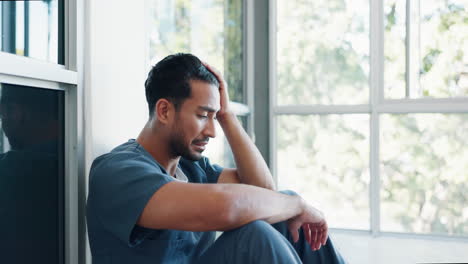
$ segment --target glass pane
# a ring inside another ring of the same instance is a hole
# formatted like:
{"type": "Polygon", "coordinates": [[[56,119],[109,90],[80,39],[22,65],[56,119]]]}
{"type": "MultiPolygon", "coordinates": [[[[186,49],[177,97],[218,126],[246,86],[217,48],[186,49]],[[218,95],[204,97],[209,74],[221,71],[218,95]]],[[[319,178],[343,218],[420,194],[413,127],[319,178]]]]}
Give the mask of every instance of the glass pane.
{"type": "Polygon", "coordinates": [[[404,98],[406,90],[406,75],[405,77],[406,67],[405,41],[406,35],[406,1],[396,0],[384,0],[384,21],[385,25],[384,38],[384,91],[385,97],[391,99],[404,98]]]}
{"type": "Polygon", "coordinates": [[[1,26],[1,42],[0,46],[2,51],[20,55],[27,56],[55,63],[64,64],[63,37],[63,0],[51,0],[31,1],[1,1],[0,6],[1,10],[0,14],[1,26]]]}
{"type": "Polygon", "coordinates": [[[381,116],[380,158],[381,162],[380,167],[382,184],[381,195],[381,226],[384,231],[448,234],[468,235],[468,209],[467,205],[468,197],[468,114],[404,114],[394,115],[386,114],[381,116]]]}
{"type": "Polygon", "coordinates": [[[244,98],[242,81],[243,77],[242,69],[243,51],[242,24],[243,19],[242,10],[242,1],[234,0],[152,0],[147,2],[150,9],[150,61],[154,64],[169,54],[180,52],[191,53],[214,66],[223,72],[229,87],[230,98],[232,101],[243,102],[244,98]]]}
{"type": "Polygon", "coordinates": [[[390,98],[419,98],[430,97],[439,98],[462,97],[468,96],[468,35],[461,32],[468,32],[468,0],[453,0],[441,1],[437,0],[415,1],[409,1],[410,8],[408,13],[405,1],[385,0],[386,9],[385,60],[385,97],[390,98]],[[407,37],[410,45],[406,47],[409,57],[405,65],[405,59],[404,42],[407,37]],[[408,72],[408,84],[405,88],[405,72],[408,72]]]}
{"type": "Polygon", "coordinates": [[[369,115],[360,114],[351,114],[347,115],[282,116],[278,116],[277,149],[277,166],[279,189],[290,189],[298,192],[309,202],[324,212],[331,227],[362,229],[369,229],[369,115]]]}
{"type": "Polygon", "coordinates": [[[59,91],[27,87],[2,83],[0,87],[0,116],[1,124],[0,137],[4,139],[0,154],[0,233],[2,237],[0,244],[0,253],[3,263],[16,263],[20,264],[33,263],[63,263],[64,249],[64,128],[63,106],[64,93],[59,91]]]}
{"type": "Polygon", "coordinates": [[[364,0],[292,0],[288,1],[277,1],[277,76],[278,88],[277,101],[279,105],[290,104],[359,104],[368,102],[369,52],[369,0],[364,0]]]}

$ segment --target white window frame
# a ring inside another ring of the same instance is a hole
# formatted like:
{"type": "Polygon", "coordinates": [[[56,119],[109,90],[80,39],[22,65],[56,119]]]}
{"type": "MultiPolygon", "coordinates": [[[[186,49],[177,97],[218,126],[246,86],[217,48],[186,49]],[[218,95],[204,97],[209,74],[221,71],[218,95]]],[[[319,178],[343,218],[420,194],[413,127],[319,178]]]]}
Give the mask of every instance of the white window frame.
{"type": "MultiPolygon", "coordinates": [[[[369,194],[370,230],[359,230],[339,228],[335,228],[331,230],[344,233],[367,234],[375,237],[382,236],[387,236],[409,238],[421,238],[429,240],[468,241],[468,236],[388,232],[381,231],[380,220],[380,202],[379,139],[379,118],[381,114],[420,113],[468,113],[468,97],[462,98],[444,98],[440,99],[432,98],[410,99],[384,99],[384,23],[383,0],[369,0],[370,6],[370,34],[369,38],[370,44],[370,59],[369,64],[370,68],[369,83],[369,104],[351,105],[286,105],[278,106],[276,102],[277,92],[276,48],[277,29],[276,4],[278,0],[269,0],[269,7],[269,100],[270,138],[269,142],[270,156],[270,166],[276,182],[278,181],[277,168],[277,148],[276,144],[277,132],[276,120],[278,116],[289,114],[302,115],[331,114],[369,114],[370,120],[370,147],[369,156],[370,175],[369,194]]],[[[409,79],[408,72],[405,79],[409,79]]]]}
{"type": "Polygon", "coordinates": [[[85,263],[85,239],[84,206],[85,192],[83,130],[83,41],[83,15],[84,1],[76,0],[64,0],[64,42],[65,64],[63,65],[48,62],[4,52],[0,52],[0,82],[65,91],[64,113],[65,121],[64,167],[65,171],[64,188],[64,233],[63,258],[67,264],[85,263]]]}

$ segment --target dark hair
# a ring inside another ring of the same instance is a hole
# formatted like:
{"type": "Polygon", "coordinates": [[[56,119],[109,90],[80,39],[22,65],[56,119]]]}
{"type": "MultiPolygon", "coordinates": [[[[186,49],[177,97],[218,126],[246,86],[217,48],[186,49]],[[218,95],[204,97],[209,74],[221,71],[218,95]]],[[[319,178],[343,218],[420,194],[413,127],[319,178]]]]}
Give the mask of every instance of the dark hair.
{"type": "Polygon", "coordinates": [[[166,57],[155,65],[149,72],[145,85],[146,97],[148,104],[150,119],[154,114],[154,108],[158,100],[164,98],[172,102],[175,106],[176,110],[179,110],[184,100],[190,97],[191,93],[190,80],[197,80],[204,81],[218,87],[219,83],[216,78],[202,63],[197,57],[191,54],[177,53],[166,57]]]}

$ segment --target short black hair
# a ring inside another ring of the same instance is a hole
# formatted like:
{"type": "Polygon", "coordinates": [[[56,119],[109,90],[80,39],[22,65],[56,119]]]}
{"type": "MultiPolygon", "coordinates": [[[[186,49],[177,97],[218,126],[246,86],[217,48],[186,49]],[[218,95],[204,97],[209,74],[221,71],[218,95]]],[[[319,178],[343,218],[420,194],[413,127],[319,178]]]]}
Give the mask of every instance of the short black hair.
{"type": "Polygon", "coordinates": [[[219,87],[219,83],[215,76],[207,69],[197,57],[191,54],[177,53],[178,54],[169,55],[152,67],[145,82],[145,89],[150,118],[154,116],[154,109],[157,101],[163,98],[172,102],[175,106],[176,110],[179,110],[184,100],[191,96],[190,80],[200,80],[219,87]]]}

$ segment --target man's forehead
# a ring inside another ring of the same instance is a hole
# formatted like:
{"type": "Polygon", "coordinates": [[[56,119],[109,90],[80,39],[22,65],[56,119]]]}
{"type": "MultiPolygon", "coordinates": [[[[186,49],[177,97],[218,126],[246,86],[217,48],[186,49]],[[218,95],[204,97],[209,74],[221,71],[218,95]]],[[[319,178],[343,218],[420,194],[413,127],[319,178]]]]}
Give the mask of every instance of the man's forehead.
{"type": "Polygon", "coordinates": [[[197,109],[207,111],[218,111],[220,106],[219,90],[218,87],[213,84],[203,81],[191,80],[191,96],[187,100],[191,102],[190,104],[194,105],[197,109]]]}
{"type": "Polygon", "coordinates": [[[216,109],[212,107],[205,105],[199,105],[198,108],[200,110],[210,112],[216,112],[220,109],[216,109]]]}

